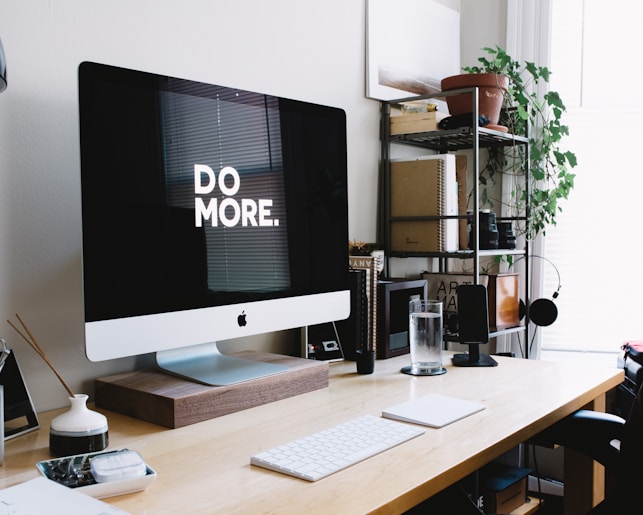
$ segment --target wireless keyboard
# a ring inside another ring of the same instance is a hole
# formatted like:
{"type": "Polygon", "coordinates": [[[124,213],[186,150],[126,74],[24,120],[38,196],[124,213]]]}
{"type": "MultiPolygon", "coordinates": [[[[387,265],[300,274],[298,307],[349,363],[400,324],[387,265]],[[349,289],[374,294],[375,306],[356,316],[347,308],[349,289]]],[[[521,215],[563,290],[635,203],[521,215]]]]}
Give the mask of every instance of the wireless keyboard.
{"type": "Polygon", "coordinates": [[[251,464],[310,481],[318,480],[420,435],[426,431],[418,427],[374,416],[364,416],[252,456],[251,464]]]}

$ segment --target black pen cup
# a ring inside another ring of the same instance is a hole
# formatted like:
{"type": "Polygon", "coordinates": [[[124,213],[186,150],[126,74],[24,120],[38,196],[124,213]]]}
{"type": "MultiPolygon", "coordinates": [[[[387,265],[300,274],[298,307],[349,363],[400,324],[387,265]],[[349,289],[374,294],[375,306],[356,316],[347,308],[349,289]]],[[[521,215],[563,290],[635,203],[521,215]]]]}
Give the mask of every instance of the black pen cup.
{"type": "Polygon", "coordinates": [[[372,374],[374,371],[375,356],[375,352],[371,350],[357,350],[355,355],[356,359],[356,366],[358,374],[372,374]]]}

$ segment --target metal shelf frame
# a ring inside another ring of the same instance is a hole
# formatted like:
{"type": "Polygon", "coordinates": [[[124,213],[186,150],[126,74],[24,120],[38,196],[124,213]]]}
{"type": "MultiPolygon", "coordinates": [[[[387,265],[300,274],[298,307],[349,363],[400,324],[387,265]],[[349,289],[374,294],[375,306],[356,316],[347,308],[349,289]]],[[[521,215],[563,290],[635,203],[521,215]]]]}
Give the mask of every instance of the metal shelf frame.
{"type": "Polygon", "coordinates": [[[383,244],[386,257],[386,273],[390,275],[390,258],[395,257],[424,257],[440,259],[440,269],[448,272],[448,259],[458,258],[473,260],[472,275],[474,284],[480,283],[480,257],[507,255],[519,256],[525,258],[524,291],[525,305],[524,324],[519,327],[491,334],[495,336],[525,330],[524,358],[529,358],[529,239],[525,238],[524,249],[505,249],[481,250],[479,238],[479,205],[480,149],[497,147],[524,146],[526,154],[525,179],[525,190],[527,201],[523,216],[511,217],[499,217],[498,221],[524,221],[526,228],[525,234],[529,234],[530,213],[529,200],[530,175],[529,164],[529,138],[478,126],[479,107],[478,102],[478,87],[472,87],[424,95],[381,101],[380,132],[380,217],[378,227],[379,239],[383,244]],[[474,177],[471,193],[473,203],[471,216],[463,215],[445,217],[435,216],[413,217],[391,217],[391,179],[390,164],[392,143],[432,150],[438,153],[447,153],[462,150],[470,150],[473,155],[472,166],[474,177]],[[435,99],[443,99],[448,96],[471,93],[472,103],[472,115],[471,126],[448,130],[438,130],[408,134],[390,135],[391,109],[404,103],[435,99]],[[471,249],[453,252],[391,252],[391,222],[411,220],[442,220],[446,218],[468,219],[471,225],[471,249]]]}

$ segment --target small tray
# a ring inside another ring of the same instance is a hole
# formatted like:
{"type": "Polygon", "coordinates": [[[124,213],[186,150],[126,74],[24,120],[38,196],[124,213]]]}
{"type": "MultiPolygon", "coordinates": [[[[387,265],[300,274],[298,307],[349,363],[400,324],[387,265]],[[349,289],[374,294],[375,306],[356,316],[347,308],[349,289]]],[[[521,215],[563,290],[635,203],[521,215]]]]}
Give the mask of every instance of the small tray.
{"type": "Polygon", "coordinates": [[[156,472],[146,464],[146,475],[132,479],[111,481],[100,483],[96,481],[91,472],[91,460],[96,456],[119,452],[126,449],[117,450],[75,455],[37,462],[37,467],[43,476],[48,479],[98,499],[140,491],[145,489],[156,478],[156,472]]]}

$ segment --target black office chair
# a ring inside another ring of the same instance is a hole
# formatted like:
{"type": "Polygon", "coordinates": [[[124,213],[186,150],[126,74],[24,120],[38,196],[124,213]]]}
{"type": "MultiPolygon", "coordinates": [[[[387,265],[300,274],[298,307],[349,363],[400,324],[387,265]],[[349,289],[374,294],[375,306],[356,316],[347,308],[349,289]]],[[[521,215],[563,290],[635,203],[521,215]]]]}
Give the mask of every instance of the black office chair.
{"type": "Polygon", "coordinates": [[[613,490],[606,493],[606,499],[589,512],[592,515],[643,514],[643,389],[639,389],[633,403],[627,421],[615,415],[587,410],[581,410],[558,422],[535,437],[531,443],[542,445],[560,445],[577,451],[604,465],[608,474],[612,474],[616,481],[613,490]]]}

